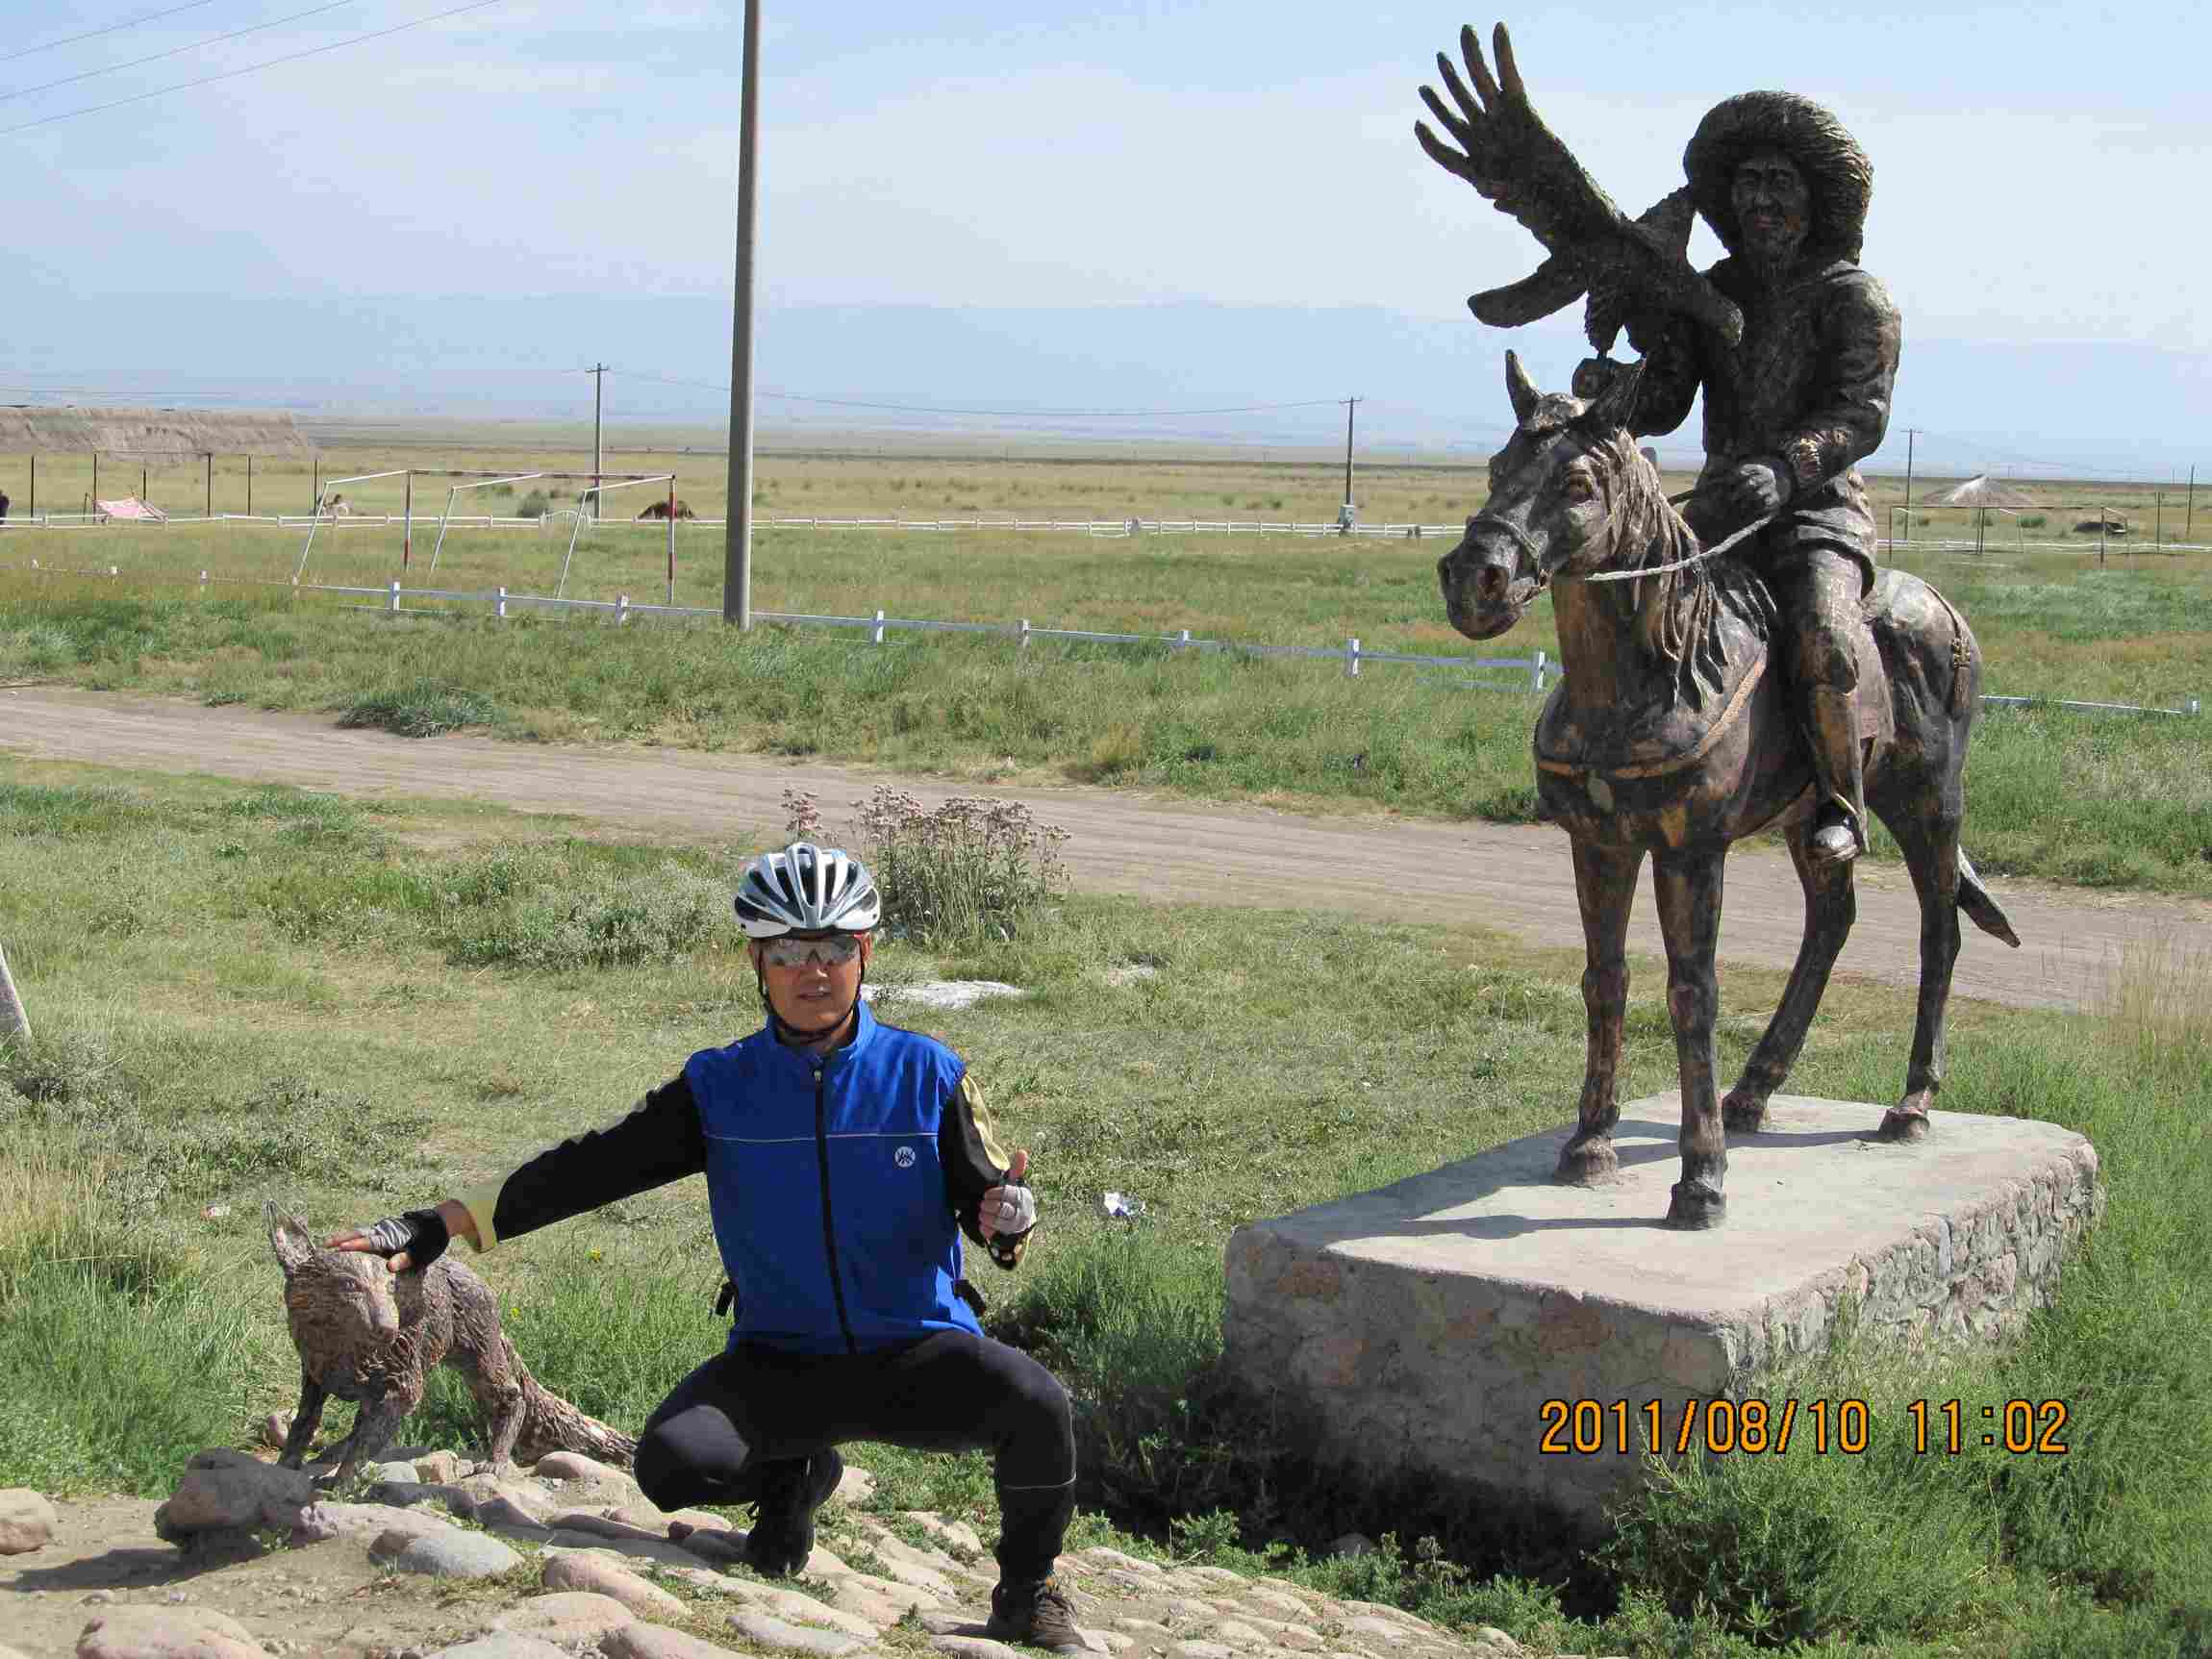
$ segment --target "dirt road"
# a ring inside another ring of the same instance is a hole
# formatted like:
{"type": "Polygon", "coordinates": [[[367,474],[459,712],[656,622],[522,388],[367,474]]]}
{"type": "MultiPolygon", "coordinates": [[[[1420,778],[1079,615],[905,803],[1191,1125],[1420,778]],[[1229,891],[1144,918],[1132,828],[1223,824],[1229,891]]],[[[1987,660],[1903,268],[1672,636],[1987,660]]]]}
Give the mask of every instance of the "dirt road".
{"type": "MultiPolygon", "coordinates": [[[[780,827],[779,794],[788,786],[816,792],[834,813],[878,781],[899,782],[927,804],[958,792],[1018,798],[1073,834],[1065,850],[1075,884],[1088,890],[1293,909],[1337,909],[1386,919],[1476,921],[1538,944],[1577,947],[1582,940],[1565,836],[1552,828],[1445,823],[1376,817],[1316,818],[1259,807],[1210,805],[1097,789],[961,789],[851,767],[651,749],[542,747],[455,736],[422,742],[336,728],[326,716],[271,714],[53,688],[0,691],[0,750],[107,765],[278,782],[352,794],[477,798],[524,811],[571,814],[629,830],[661,827],[687,838],[742,837],[780,827]]],[[[2127,948],[2212,956],[2212,903],[2161,897],[2111,896],[2000,880],[1993,883],[2024,943],[2014,951],[1968,927],[1954,981],[1958,994],[2023,1006],[2094,1008],[2127,948]]],[[[1750,849],[1730,858],[1721,947],[1723,960],[1785,968],[1794,960],[1803,917],[1797,883],[1783,854],[1750,849]]],[[[1859,916],[1838,971],[1908,987],[1917,982],[1918,909],[1900,866],[1867,866],[1861,868],[1859,916]]],[[[1631,946],[1657,958],[1661,944],[1648,894],[1640,900],[1631,946]]]]}

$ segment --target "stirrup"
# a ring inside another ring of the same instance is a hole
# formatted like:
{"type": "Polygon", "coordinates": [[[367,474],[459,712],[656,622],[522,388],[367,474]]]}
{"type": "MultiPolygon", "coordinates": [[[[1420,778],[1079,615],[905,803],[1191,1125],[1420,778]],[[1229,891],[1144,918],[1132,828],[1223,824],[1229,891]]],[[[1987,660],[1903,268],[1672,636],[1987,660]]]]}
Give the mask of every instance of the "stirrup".
{"type": "Polygon", "coordinates": [[[1850,814],[1831,806],[1823,809],[1819,822],[1807,841],[1809,857],[1817,864],[1843,864],[1853,860],[1862,849],[1862,838],[1850,814]]]}

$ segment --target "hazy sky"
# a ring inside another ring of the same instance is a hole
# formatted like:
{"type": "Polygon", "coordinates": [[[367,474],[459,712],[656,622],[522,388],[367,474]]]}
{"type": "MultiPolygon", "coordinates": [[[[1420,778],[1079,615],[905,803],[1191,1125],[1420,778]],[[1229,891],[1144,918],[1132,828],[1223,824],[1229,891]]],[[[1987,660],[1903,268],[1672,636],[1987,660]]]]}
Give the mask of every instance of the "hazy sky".
{"type": "MultiPolygon", "coordinates": [[[[1462,317],[1468,292],[1522,275],[1540,254],[1526,234],[1428,161],[1412,139],[1418,90],[1470,14],[1459,7],[1154,0],[1060,19],[1009,0],[916,6],[765,3],[761,233],[764,303],[1061,306],[1182,300],[1289,306],[1377,305],[1428,317],[1462,317]]],[[[731,268],[742,8],[651,0],[627,7],[506,0],[467,15],[201,88],[13,132],[7,180],[12,284],[78,291],[363,296],[727,292],[731,268]]],[[[2205,229],[2212,212],[2212,118],[2202,92],[2212,32],[2197,5],[1938,7],[1528,7],[1514,38],[1537,107],[1631,213],[1680,182],[1680,149],[1705,108],[1736,90],[1781,85],[1830,104],[1872,152],[1876,185],[1864,262],[1891,286],[1912,339],[2121,340],[2212,353],[2205,229]]],[[[316,15],[41,91],[31,88],[303,12],[314,0],[206,0],[163,19],[42,50],[46,43],[165,9],[179,0],[10,1],[0,73],[0,126],[14,127],[426,16],[458,0],[348,0],[316,15]]]]}

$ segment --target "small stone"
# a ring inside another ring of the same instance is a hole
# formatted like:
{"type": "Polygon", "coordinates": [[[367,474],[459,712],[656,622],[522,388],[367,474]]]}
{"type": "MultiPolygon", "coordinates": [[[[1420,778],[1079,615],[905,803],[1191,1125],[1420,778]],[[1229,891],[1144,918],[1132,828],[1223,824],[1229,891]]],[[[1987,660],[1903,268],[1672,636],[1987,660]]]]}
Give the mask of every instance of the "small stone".
{"type": "Polygon", "coordinates": [[[173,1609],[126,1605],[102,1613],[88,1621],[73,1649],[78,1659],[265,1659],[265,1652],[246,1627],[223,1614],[203,1608],[173,1609]]]}
{"type": "Polygon", "coordinates": [[[363,1471],[368,1478],[377,1481],[398,1483],[414,1486],[423,1484],[423,1478],[413,1462],[390,1461],[365,1466],[363,1471]]]}
{"type": "Polygon", "coordinates": [[[861,1607],[848,1605],[842,1593],[847,1586],[865,1592],[896,1609],[892,1620],[910,1608],[926,1611],[943,1607],[943,1600],[929,1591],[890,1579],[846,1569],[837,1574],[820,1574],[839,1584],[841,1595],[832,1598],[834,1604],[867,1617],[861,1607]]]}
{"type": "Polygon", "coordinates": [[[535,1465],[532,1471],[538,1478],[547,1480],[583,1480],[600,1482],[622,1482],[630,1479],[625,1471],[583,1454],[566,1450],[558,1450],[547,1454],[535,1465]]]}
{"type": "Polygon", "coordinates": [[[1186,1640],[1174,1644],[1167,1649],[1168,1659],[1235,1659],[1235,1650],[1224,1644],[1200,1640],[1186,1640]]]}
{"type": "Polygon", "coordinates": [[[432,1484],[454,1484],[469,1473],[469,1467],[458,1453],[444,1448],[423,1454],[412,1460],[419,1481],[432,1484]]]}
{"type": "Polygon", "coordinates": [[[1120,1653],[1128,1651],[1136,1646],[1136,1638],[1120,1631],[1097,1632],[1099,1638],[1113,1653],[1120,1653]]]}
{"type": "Polygon", "coordinates": [[[974,1555],[982,1555],[985,1547],[980,1536],[972,1526],[961,1521],[946,1521],[940,1517],[925,1511],[902,1512],[905,1518],[949,1547],[961,1549],[974,1555]]]}
{"type": "Polygon", "coordinates": [[[1485,1659],[1520,1659],[1525,1649],[1507,1633],[1498,1627],[1485,1625],[1478,1628],[1474,1634],[1471,1644],[1474,1653],[1485,1659]]]}
{"type": "Polygon", "coordinates": [[[1112,1628],[1139,1636],[1168,1640],[1172,1638],[1173,1633],[1169,1626],[1151,1620],[1135,1617],[1118,1617],[1111,1621],[1112,1628]]]}
{"type": "Polygon", "coordinates": [[[1116,1567],[1156,1577],[1164,1577],[1167,1571],[1160,1564],[1136,1557],[1101,1545],[1081,1551],[1081,1559],[1103,1566],[1116,1567]]]}
{"type": "Polygon", "coordinates": [[[1270,1588],[1257,1588],[1247,1592],[1244,1598],[1245,1605],[1264,1610],[1277,1617],[1297,1620],[1310,1619],[1313,1615],[1312,1605],[1298,1596],[1286,1591],[1270,1588]]]}
{"type": "Polygon", "coordinates": [[[0,1555],[13,1555],[32,1552],[43,1547],[51,1539],[59,1519],[52,1505],[39,1492],[26,1488],[0,1489],[0,1555]]]}
{"type": "Polygon", "coordinates": [[[283,1449],[294,1421],[294,1413],[289,1409],[271,1413],[264,1419],[259,1430],[259,1439],[262,1445],[272,1449],[283,1449]]]}
{"type": "Polygon", "coordinates": [[[686,1508],[658,1517],[667,1536],[678,1541],[692,1532],[707,1531],[732,1531],[736,1524],[726,1517],[709,1511],[686,1508]]]}
{"type": "Polygon", "coordinates": [[[171,1497],[154,1512],[155,1532],[169,1543],[182,1545],[194,1533],[214,1530],[293,1525],[300,1511],[315,1501],[318,1494],[305,1471],[282,1469],[227,1446],[197,1453],[188,1464],[171,1497]]]}
{"type": "Polygon", "coordinates": [[[635,1621],[635,1614],[625,1603],[610,1596],[589,1591],[569,1590],[532,1597],[505,1610],[490,1622],[490,1631],[531,1637],[566,1647],[596,1642],[610,1631],[635,1621]]]}
{"type": "Polygon", "coordinates": [[[473,1505],[467,1517],[486,1528],[520,1528],[549,1535],[553,1528],[547,1525],[539,1515],[505,1495],[492,1496],[473,1505]]]}
{"type": "Polygon", "coordinates": [[[685,1603],[635,1572],[586,1555],[560,1556],[546,1562],[540,1579],[547,1590],[588,1592],[619,1603],[641,1619],[682,1619],[688,1615],[685,1603]]]}
{"type": "Polygon", "coordinates": [[[860,1638],[796,1626],[766,1614],[747,1609],[729,1616],[729,1624],[749,1642],[771,1650],[814,1655],[818,1659],[834,1659],[862,1649],[866,1645],[860,1638]]]}
{"type": "Polygon", "coordinates": [[[873,1496],[876,1484],[875,1477],[866,1470],[848,1463],[833,1495],[835,1499],[856,1507],[864,1506],[873,1496]]]}
{"type": "Polygon", "coordinates": [[[478,1637],[459,1645],[440,1648],[429,1655],[427,1659],[571,1659],[566,1649],[533,1637],[504,1633],[494,1633],[478,1637]]]}
{"type": "Polygon", "coordinates": [[[1349,1634],[1394,1647],[1410,1643],[1416,1638],[1416,1632],[1406,1626],[1383,1618],[1368,1615],[1361,1615],[1345,1620],[1345,1629],[1349,1634]]]}
{"type": "Polygon", "coordinates": [[[633,1622],[602,1638],[599,1650],[609,1659],[738,1659],[737,1651],[682,1632],[652,1623],[633,1622]]]}
{"type": "Polygon", "coordinates": [[[1234,1620],[1223,1620],[1213,1625],[1209,1633],[1212,1642],[1239,1648],[1256,1648],[1270,1646],[1269,1634],[1251,1624],[1234,1620]]]}
{"type": "Polygon", "coordinates": [[[485,1578],[512,1571],[521,1564],[521,1558],[508,1545],[487,1535],[455,1529],[448,1535],[431,1535],[413,1539],[397,1553],[392,1565],[397,1571],[440,1577],[485,1578]]]}
{"type": "Polygon", "coordinates": [[[941,1633],[930,1638],[930,1646],[935,1650],[955,1656],[959,1659],[1024,1659],[1019,1650],[1012,1646],[987,1637],[941,1633]]]}
{"type": "Polygon", "coordinates": [[[451,1522],[441,1516],[420,1510],[375,1503],[348,1503],[325,1499],[301,1511],[295,1521],[289,1542],[295,1548],[339,1537],[358,1537],[372,1543],[392,1533],[412,1537],[454,1530],[451,1522]]]}

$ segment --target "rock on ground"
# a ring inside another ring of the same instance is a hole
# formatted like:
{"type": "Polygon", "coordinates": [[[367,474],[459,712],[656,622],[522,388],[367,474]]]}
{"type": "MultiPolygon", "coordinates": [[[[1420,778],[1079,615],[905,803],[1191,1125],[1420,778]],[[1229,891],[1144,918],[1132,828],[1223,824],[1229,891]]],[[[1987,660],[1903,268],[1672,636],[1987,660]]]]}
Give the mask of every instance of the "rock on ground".
{"type": "Polygon", "coordinates": [[[396,1571],[441,1577],[474,1578],[492,1577],[519,1567],[522,1558],[505,1543],[484,1534],[453,1529],[447,1534],[431,1534],[409,1539],[391,1562],[396,1571]]]}
{"type": "Polygon", "coordinates": [[[430,1655],[430,1659],[573,1659],[566,1650],[548,1642],[532,1637],[505,1634],[492,1634],[442,1648],[430,1655]]]}
{"type": "Polygon", "coordinates": [[[49,1543],[58,1521],[52,1505],[41,1494],[27,1488],[0,1489],[0,1555],[23,1554],[39,1549],[49,1543]]]}
{"type": "Polygon", "coordinates": [[[567,1648],[597,1642],[609,1632],[636,1621],[630,1609],[609,1596],[584,1591],[566,1591],[531,1597],[492,1619],[489,1632],[532,1637],[567,1648]]]}
{"type": "Polygon", "coordinates": [[[246,1626],[220,1613],[197,1606],[120,1606],[98,1610],[88,1621],[75,1648],[77,1659],[268,1659],[246,1626]]]}
{"type": "Polygon", "coordinates": [[[806,1654],[817,1659],[833,1659],[861,1650],[867,1645],[860,1638],[792,1625],[764,1613],[748,1610],[730,1615],[728,1623],[752,1645],[775,1651],[806,1654]]]}
{"type": "Polygon", "coordinates": [[[154,1523],[159,1536],[183,1546],[196,1533],[265,1526],[289,1529],[318,1495],[305,1471],[281,1469],[231,1448],[218,1446],[197,1453],[189,1463],[171,1497],[156,1511],[154,1523]]]}
{"type": "Polygon", "coordinates": [[[640,1619],[681,1619],[687,1616],[686,1603],[639,1574],[591,1556],[579,1554],[558,1557],[545,1563],[540,1579],[548,1591],[586,1592],[616,1601],[640,1619]]]}
{"type": "Polygon", "coordinates": [[[691,1635],[651,1623],[636,1622],[611,1633],[602,1641],[600,1649],[607,1659],[738,1659],[738,1651],[691,1635]]]}

